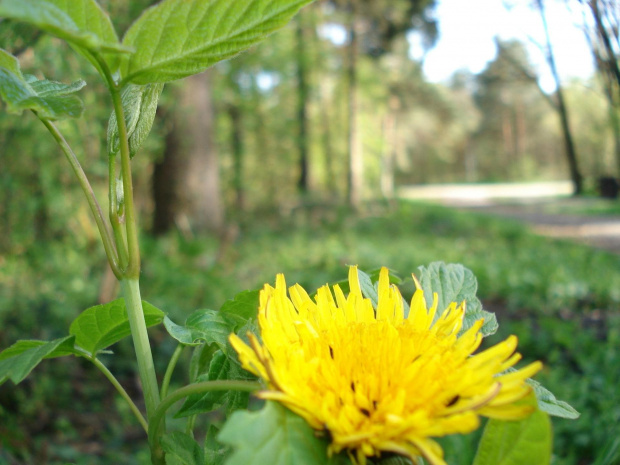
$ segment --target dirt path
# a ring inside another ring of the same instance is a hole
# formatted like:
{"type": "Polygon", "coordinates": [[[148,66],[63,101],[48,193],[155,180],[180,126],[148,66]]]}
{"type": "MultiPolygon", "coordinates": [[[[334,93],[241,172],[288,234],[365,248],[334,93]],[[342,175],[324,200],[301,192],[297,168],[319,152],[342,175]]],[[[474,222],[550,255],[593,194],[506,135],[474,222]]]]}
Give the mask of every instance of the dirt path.
{"type": "Polygon", "coordinates": [[[566,197],[567,183],[539,183],[537,184],[471,185],[429,186],[424,186],[420,189],[408,188],[401,192],[401,197],[429,201],[452,207],[520,220],[530,225],[536,233],[551,237],[570,239],[620,255],[620,215],[595,215],[582,213],[608,208],[610,200],[566,197]]]}
{"type": "Polygon", "coordinates": [[[620,254],[620,215],[607,215],[603,216],[578,214],[552,213],[548,210],[557,207],[559,203],[565,206],[572,203],[568,200],[556,201],[548,201],[525,204],[512,203],[508,204],[500,204],[480,206],[469,206],[459,205],[458,208],[517,219],[531,225],[533,230],[537,233],[545,236],[575,240],[597,248],[620,254]]]}

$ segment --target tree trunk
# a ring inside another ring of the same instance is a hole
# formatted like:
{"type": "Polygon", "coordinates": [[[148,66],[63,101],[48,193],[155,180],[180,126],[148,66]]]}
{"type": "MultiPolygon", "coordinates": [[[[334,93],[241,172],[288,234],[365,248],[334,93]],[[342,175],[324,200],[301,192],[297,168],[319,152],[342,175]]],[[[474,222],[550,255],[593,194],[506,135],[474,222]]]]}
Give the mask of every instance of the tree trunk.
{"type": "Polygon", "coordinates": [[[382,156],[381,171],[381,189],[383,196],[387,199],[392,199],[394,196],[394,173],[395,143],[397,135],[396,128],[396,123],[397,113],[399,109],[399,103],[398,98],[394,95],[390,95],[388,105],[388,111],[384,121],[384,148],[382,156]]]}
{"type": "Polygon", "coordinates": [[[245,210],[245,193],[243,181],[243,123],[241,110],[237,104],[232,103],[227,106],[227,109],[231,124],[231,145],[233,157],[233,186],[235,193],[235,211],[239,213],[245,210]]]}
{"type": "Polygon", "coordinates": [[[331,118],[329,110],[331,106],[331,102],[327,93],[325,84],[324,83],[320,85],[321,93],[320,115],[322,135],[321,140],[323,148],[325,167],[325,173],[326,181],[325,185],[328,193],[332,198],[336,198],[338,191],[336,183],[334,165],[334,160],[335,152],[333,147],[332,138],[331,118]]]}
{"type": "Polygon", "coordinates": [[[173,121],[165,140],[164,158],[156,164],[153,177],[153,195],[155,206],[153,229],[155,233],[163,233],[176,225],[192,231],[212,231],[219,232],[223,227],[224,217],[220,194],[218,158],[213,141],[214,135],[214,118],[210,82],[210,71],[187,78],[180,92],[180,103],[171,116],[173,121]]]}
{"type": "Polygon", "coordinates": [[[152,232],[156,235],[161,235],[173,229],[175,225],[177,211],[179,207],[178,188],[181,165],[181,149],[177,125],[174,116],[164,110],[158,109],[158,112],[162,117],[168,130],[164,138],[165,144],[162,158],[155,162],[152,181],[152,192],[154,204],[154,214],[152,232]]]}
{"type": "Polygon", "coordinates": [[[297,57],[297,74],[298,96],[297,111],[298,117],[299,131],[297,140],[299,155],[299,176],[297,186],[300,193],[304,194],[309,191],[309,147],[308,128],[309,124],[308,117],[308,97],[309,93],[308,84],[308,65],[307,67],[306,36],[304,22],[303,11],[298,14],[296,19],[297,57]]]}
{"type": "Polygon", "coordinates": [[[536,0],[543,24],[547,43],[547,52],[546,57],[556,84],[557,90],[556,89],[557,107],[561,124],[563,135],[565,150],[571,178],[573,185],[573,191],[574,195],[580,195],[583,190],[583,177],[579,169],[575,147],[569,122],[568,110],[566,105],[558,72],[553,52],[545,13],[544,9],[543,0],[536,0]]]}
{"type": "Polygon", "coordinates": [[[357,64],[359,51],[357,27],[359,12],[358,0],[349,0],[349,13],[348,34],[349,38],[347,71],[348,83],[348,149],[349,155],[348,178],[347,184],[349,204],[354,208],[359,208],[361,204],[363,184],[363,157],[361,143],[359,138],[357,118],[358,105],[357,94],[357,64]]]}
{"type": "MultiPolygon", "coordinates": [[[[616,88],[620,94],[620,66],[612,45],[608,32],[603,22],[598,0],[590,0],[589,5],[591,9],[599,37],[603,43],[607,56],[607,64],[609,68],[609,72],[615,79],[617,84],[616,88]]],[[[613,6],[608,7],[613,9],[613,6]]]]}
{"type": "Polygon", "coordinates": [[[214,111],[211,90],[211,70],[204,73],[187,78],[183,101],[184,112],[188,116],[185,120],[186,149],[187,154],[184,177],[184,196],[186,212],[194,228],[200,231],[220,231],[224,224],[224,215],[220,192],[218,157],[214,142],[215,124],[214,111]]]}

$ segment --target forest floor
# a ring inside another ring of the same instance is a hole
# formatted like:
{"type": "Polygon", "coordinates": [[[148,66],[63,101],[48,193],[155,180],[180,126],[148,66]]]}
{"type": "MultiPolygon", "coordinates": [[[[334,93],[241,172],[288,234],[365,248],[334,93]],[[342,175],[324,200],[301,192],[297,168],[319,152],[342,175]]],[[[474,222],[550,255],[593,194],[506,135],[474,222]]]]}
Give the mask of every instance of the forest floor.
{"type": "Polygon", "coordinates": [[[421,186],[422,188],[406,188],[400,193],[403,198],[426,201],[465,210],[514,219],[530,225],[535,232],[545,236],[573,240],[620,255],[620,201],[589,197],[569,197],[570,185],[564,182],[550,183],[474,185],[421,186]]]}

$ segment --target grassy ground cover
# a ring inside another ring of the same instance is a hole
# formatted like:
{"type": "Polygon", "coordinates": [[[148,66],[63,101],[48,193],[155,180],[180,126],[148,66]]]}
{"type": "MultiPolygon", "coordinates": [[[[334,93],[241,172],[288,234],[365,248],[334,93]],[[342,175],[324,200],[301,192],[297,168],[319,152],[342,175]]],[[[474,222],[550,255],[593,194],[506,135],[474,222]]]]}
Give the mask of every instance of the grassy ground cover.
{"type": "MultiPolygon", "coordinates": [[[[474,271],[479,281],[479,294],[489,310],[498,312],[500,330],[491,343],[513,332],[520,337],[520,350],[529,359],[542,359],[546,367],[537,378],[560,398],[568,401],[584,414],[576,421],[553,419],[556,436],[554,465],[612,465],[620,460],[614,451],[620,418],[620,395],[617,391],[620,356],[620,257],[575,244],[536,237],[517,223],[421,204],[401,204],[391,208],[379,204],[361,218],[342,210],[318,207],[297,211],[276,220],[265,215],[234,230],[233,241],[222,244],[212,238],[185,238],[175,235],[157,239],[143,238],[143,297],[179,320],[196,308],[216,308],[239,291],[261,287],[264,282],[273,282],[276,272],[284,272],[289,283],[298,282],[308,289],[344,278],[347,264],[357,264],[364,270],[386,265],[404,276],[433,261],[460,262],[474,271]]],[[[140,463],[143,452],[131,445],[142,435],[125,408],[92,368],[73,359],[60,359],[38,368],[33,377],[16,388],[5,384],[0,390],[0,463],[140,463]],[[36,401],[26,408],[24,398],[36,401]],[[64,377],[74,381],[62,383],[64,377]]],[[[64,335],[70,322],[80,310],[96,303],[105,263],[98,244],[85,244],[71,251],[69,241],[34,245],[18,254],[3,257],[0,277],[0,347],[4,348],[18,338],[33,337],[50,339],[64,335]]],[[[128,343],[119,344],[109,364],[131,391],[137,388],[127,356],[132,351],[128,343]]],[[[474,452],[471,440],[449,440],[450,464],[468,465],[474,452]]],[[[152,334],[157,344],[156,354],[163,362],[174,348],[157,328],[152,334]]],[[[414,292],[410,279],[402,288],[405,295],[414,292]]]]}

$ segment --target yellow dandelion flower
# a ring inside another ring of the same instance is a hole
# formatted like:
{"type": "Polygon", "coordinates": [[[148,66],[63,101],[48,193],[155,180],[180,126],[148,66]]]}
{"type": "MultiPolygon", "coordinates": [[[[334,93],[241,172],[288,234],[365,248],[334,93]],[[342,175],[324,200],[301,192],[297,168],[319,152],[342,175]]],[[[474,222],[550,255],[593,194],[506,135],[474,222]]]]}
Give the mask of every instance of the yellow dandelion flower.
{"type": "Polygon", "coordinates": [[[482,340],[482,319],[459,337],[464,315],[464,303],[451,303],[436,319],[437,295],[428,309],[423,292],[417,289],[412,299],[409,314],[405,317],[401,293],[389,281],[387,268],[381,270],[378,289],[378,304],[376,310],[361,291],[356,267],[351,267],[349,273],[350,293],[346,297],[339,286],[320,288],[313,300],[299,284],[287,290],[284,275],[277,275],[275,288],[268,285],[261,291],[258,317],[262,344],[256,336],[249,334],[250,347],[233,334],[230,341],[239,354],[243,367],[263,379],[268,387],[259,397],[279,401],[304,418],[315,430],[326,431],[331,439],[329,454],[346,450],[354,462],[364,465],[367,457],[378,457],[384,452],[394,452],[414,459],[422,455],[433,465],[445,465],[442,448],[431,438],[457,433],[468,433],[478,428],[480,416],[502,419],[518,419],[530,413],[531,407],[514,404],[531,392],[524,380],[540,370],[541,364],[537,361],[517,371],[503,373],[521,358],[516,351],[517,340],[515,336],[474,355],[482,340]]]}

